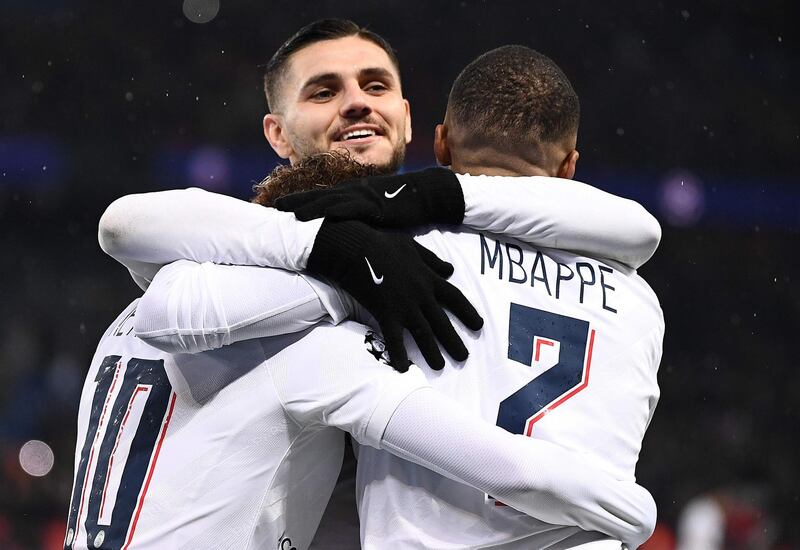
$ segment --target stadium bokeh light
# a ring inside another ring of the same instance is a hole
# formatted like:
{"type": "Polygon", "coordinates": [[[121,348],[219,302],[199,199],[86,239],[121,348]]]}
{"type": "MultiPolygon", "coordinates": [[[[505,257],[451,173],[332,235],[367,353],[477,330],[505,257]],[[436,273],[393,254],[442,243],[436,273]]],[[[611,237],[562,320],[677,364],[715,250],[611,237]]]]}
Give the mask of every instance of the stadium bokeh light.
{"type": "Polygon", "coordinates": [[[662,182],[659,194],[660,209],[664,217],[669,224],[678,227],[685,227],[695,225],[702,217],[705,210],[705,197],[702,183],[699,178],[690,172],[681,170],[670,173],[662,182]]]}
{"type": "Polygon", "coordinates": [[[183,13],[191,22],[201,24],[211,22],[217,15],[220,8],[220,4],[219,0],[184,0],[183,5],[183,13]]]}
{"type": "Polygon", "coordinates": [[[47,443],[39,440],[29,440],[21,448],[19,454],[19,459],[20,465],[25,472],[30,475],[36,477],[41,477],[47,475],[53,467],[55,459],[53,451],[47,443]]]}
{"type": "Polygon", "coordinates": [[[203,146],[192,152],[190,156],[187,168],[189,179],[192,185],[207,189],[226,190],[230,177],[230,163],[227,154],[222,149],[211,146],[203,146]]]}

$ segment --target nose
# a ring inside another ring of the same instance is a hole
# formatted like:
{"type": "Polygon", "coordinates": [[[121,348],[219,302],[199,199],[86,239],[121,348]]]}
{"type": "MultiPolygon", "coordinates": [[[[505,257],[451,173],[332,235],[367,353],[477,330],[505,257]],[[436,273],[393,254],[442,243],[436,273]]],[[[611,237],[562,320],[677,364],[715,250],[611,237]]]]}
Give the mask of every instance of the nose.
{"type": "Polygon", "coordinates": [[[345,118],[361,118],[369,115],[372,111],[369,101],[369,96],[361,88],[358,84],[353,83],[345,88],[344,98],[340,110],[340,115],[345,118]]]}

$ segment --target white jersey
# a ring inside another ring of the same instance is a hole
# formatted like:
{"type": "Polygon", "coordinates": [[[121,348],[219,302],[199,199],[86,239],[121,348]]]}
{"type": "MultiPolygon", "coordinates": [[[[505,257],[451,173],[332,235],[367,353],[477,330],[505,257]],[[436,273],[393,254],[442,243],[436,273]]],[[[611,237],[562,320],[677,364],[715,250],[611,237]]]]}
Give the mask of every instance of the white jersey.
{"type": "Polygon", "coordinates": [[[71,497],[65,549],[209,548],[308,548],[337,478],[343,453],[343,433],[334,427],[349,430],[362,444],[377,445],[392,413],[403,399],[426,383],[418,369],[401,376],[379,361],[381,355],[366,328],[349,321],[337,327],[323,325],[294,335],[242,342],[206,353],[170,355],[152,347],[132,335],[136,301],[128,307],[102,337],[85,382],[80,404],[75,462],[75,481],[71,497]]]}
{"type": "MultiPolygon", "coordinates": [[[[431,385],[479,416],[512,432],[552,441],[584,454],[619,479],[633,479],[641,442],[659,396],[656,378],[664,329],[663,318],[656,296],[642,278],[627,269],[561,251],[534,248],[510,239],[472,232],[431,231],[416,240],[456,266],[451,282],[467,296],[486,320],[482,332],[474,334],[459,326],[471,356],[463,365],[449,361],[441,372],[424,369],[431,385]]],[[[485,494],[377,450],[360,447],[357,481],[363,548],[531,548],[570,547],[602,536],[543,524],[497,502],[485,494]]]]}
{"type": "MultiPolygon", "coordinates": [[[[641,439],[658,395],[655,377],[664,325],[656,299],[643,281],[623,268],[557,252],[542,251],[541,259],[532,249],[513,241],[470,233],[448,234],[433,232],[420,240],[457,267],[453,280],[488,321],[480,335],[459,328],[472,354],[466,365],[449,365],[440,373],[426,372],[434,384],[493,425],[502,411],[501,426],[519,434],[531,427],[533,438],[548,438],[581,452],[620,476],[632,479],[641,439]],[[617,346],[621,368],[609,370],[610,353],[617,346]],[[564,412],[588,397],[595,403],[564,412]]],[[[200,191],[175,191],[122,198],[107,210],[100,225],[104,249],[126,265],[144,287],[161,265],[179,259],[280,267],[294,270],[303,267],[319,223],[294,234],[292,222],[263,209],[200,191]]],[[[598,535],[545,524],[488,502],[482,492],[458,484],[425,470],[363,447],[359,481],[362,513],[362,540],[367,548],[453,548],[499,546],[519,540],[524,548],[595,541],[598,535]]],[[[465,223],[477,230],[503,232],[538,245],[585,250],[594,257],[611,258],[635,267],[648,259],[659,242],[660,226],[640,206],[580,184],[547,178],[460,177],[465,198],[465,223]]],[[[296,330],[327,315],[335,321],[350,314],[336,309],[348,300],[326,299],[318,288],[318,298],[298,284],[291,305],[268,300],[264,304],[236,289],[267,289],[268,284],[224,284],[221,273],[236,266],[199,267],[188,276],[167,277],[150,303],[169,304],[136,328],[160,347],[193,352],[211,349],[278,328],[296,330]],[[284,312],[309,313],[300,323],[279,318],[284,312]]],[[[240,268],[245,279],[259,270],[240,268]]],[[[452,453],[461,465],[466,452],[452,453]]],[[[575,520],[551,522],[575,525],[575,520]]]]}

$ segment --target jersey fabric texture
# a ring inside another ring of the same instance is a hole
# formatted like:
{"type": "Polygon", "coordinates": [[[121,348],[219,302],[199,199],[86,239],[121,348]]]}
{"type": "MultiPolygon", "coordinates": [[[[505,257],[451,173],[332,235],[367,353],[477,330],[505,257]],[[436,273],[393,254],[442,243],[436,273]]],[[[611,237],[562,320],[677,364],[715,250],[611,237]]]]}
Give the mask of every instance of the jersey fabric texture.
{"type": "MultiPolygon", "coordinates": [[[[485,233],[432,231],[417,236],[419,242],[456,266],[452,281],[472,302],[487,321],[479,335],[459,328],[471,355],[465,363],[450,363],[441,371],[423,369],[432,386],[482,418],[514,432],[548,440],[588,456],[619,479],[633,479],[642,439],[660,395],[656,378],[664,329],[663,318],[656,296],[641,277],[619,266],[556,250],[534,248],[514,240],[485,233]]],[[[363,547],[367,549],[390,548],[568,548],[606,538],[598,534],[545,524],[504,506],[487,495],[378,450],[360,446],[357,485],[363,547]]],[[[419,360],[412,350],[410,358],[419,360]]]]}
{"type": "Polygon", "coordinates": [[[281,547],[303,549],[309,546],[340,470],[344,435],[337,427],[348,431],[363,445],[378,445],[390,416],[403,399],[426,382],[419,370],[400,375],[383,362],[372,332],[351,321],[335,327],[325,324],[293,335],[242,342],[202,354],[166,354],[133,336],[136,301],[123,312],[102,337],[85,382],[79,412],[74,481],[64,548],[82,549],[107,548],[266,548],[281,547]]]}

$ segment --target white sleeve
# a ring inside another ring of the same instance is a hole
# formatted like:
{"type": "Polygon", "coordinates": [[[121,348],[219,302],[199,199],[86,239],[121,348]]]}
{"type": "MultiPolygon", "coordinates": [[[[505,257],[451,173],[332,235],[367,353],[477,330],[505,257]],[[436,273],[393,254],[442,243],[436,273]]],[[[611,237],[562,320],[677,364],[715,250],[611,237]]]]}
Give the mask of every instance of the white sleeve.
{"type": "Polygon", "coordinates": [[[242,266],[227,266],[181,260],[165,266],[160,270],[139,302],[136,312],[134,329],[137,336],[156,348],[172,353],[196,353],[218,348],[238,341],[301,331],[321,321],[339,323],[349,315],[349,302],[343,302],[335,289],[311,277],[278,269],[242,266]]]}
{"type": "Polygon", "coordinates": [[[648,539],[655,528],[656,504],[648,491],[631,481],[618,481],[595,465],[589,458],[562,448],[550,442],[512,434],[471,415],[453,400],[428,387],[418,389],[399,404],[387,425],[380,446],[391,453],[491,495],[505,504],[540,520],[557,525],[576,526],[584,530],[602,532],[635,548],[648,539]]]}
{"type": "Polygon", "coordinates": [[[298,272],[305,267],[313,243],[322,221],[298,222],[292,213],[286,213],[230,197],[194,188],[188,189],[129,195],[116,200],[105,211],[99,223],[99,241],[103,250],[128,268],[141,287],[150,282],[160,266],[181,259],[188,259],[200,262],[276,267],[298,272]]]}
{"type": "MultiPolygon", "coordinates": [[[[360,443],[378,448],[387,424],[399,404],[416,389],[428,385],[422,370],[415,366],[402,374],[393,370],[386,361],[385,344],[371,329],[352,321],[346,321],[337,326],[322,324],[307,332],[297,344],[284,349],[281,354],[271,354],[269,375],[284,409],[300,426],[331,426],[347,431],[360,443]]],[[[271,341],[261,340],[266,352],[271,341]]]]}
{"type": "Polygon", "coordinates": [[[576,181],[549,177],[472,176],[456,174],[462,187],[465,203],[464,225],[475,230],[507,235],[536,246],[561,249],[620,262],[635,269],[644,264],[654,253],[660,241],[661,229],[658,221],[639,204],[576,181]]]}

